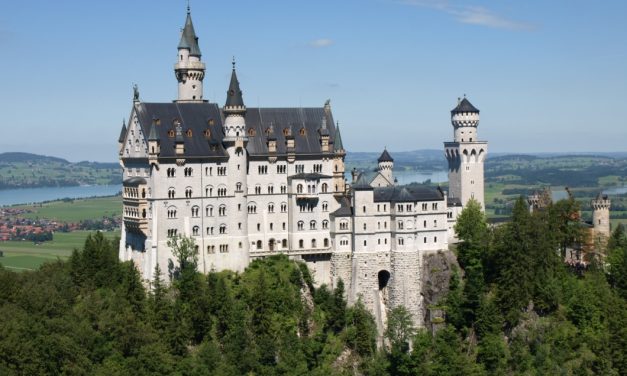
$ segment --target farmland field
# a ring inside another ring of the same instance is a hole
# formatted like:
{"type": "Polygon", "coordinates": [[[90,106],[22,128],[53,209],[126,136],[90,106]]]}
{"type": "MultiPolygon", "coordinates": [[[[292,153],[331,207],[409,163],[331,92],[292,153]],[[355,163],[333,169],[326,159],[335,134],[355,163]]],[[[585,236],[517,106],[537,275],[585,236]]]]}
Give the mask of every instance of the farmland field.
{"type": "Polygon", "coordinates": [[[23,217],[32,219],[39,218],[44,218],[64,222],[77,222],[83,220],[98,219],[104,216],[120,216],[122,211],[121,196],[106,197],[85,199],[79,199],[68,201],[61,200],[42,204],[16,206],[19,208],[27,208],[35,211],[32,213],[24,214],[23,217]]]}
{"type": "MultiPolygon", "coordinates": [[[[0,242],[0,249],[5,254],[0,259],[0,264],[7,268],[14,270],[32,270],[37,268],[45,262],[59,259],[63,260],[67,259],[75,248],[80,249],[82,248],[89,231],[76,231],[69,233],[54,233],[54,241],[45,242],[37,245],[30,241],[10,241],[0,242]]],[[[118,230],[114,232],[104,232],[105,237],[109,239],[114,239],[120,235],[118,230]]]]}

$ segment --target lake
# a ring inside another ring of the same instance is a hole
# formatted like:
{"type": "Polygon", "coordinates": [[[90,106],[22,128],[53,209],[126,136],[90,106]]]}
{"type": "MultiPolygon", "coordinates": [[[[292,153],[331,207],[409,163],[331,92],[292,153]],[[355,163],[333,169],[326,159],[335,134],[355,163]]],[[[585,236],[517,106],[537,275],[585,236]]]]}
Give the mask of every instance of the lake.
{"type": "Polygon", "coordinates": [[[627,192],[627,186],[623,186],[621,187],[609,188],[604,190],[603,193],[606,194],[611,195],[615,195],[626,194],[627,192]]]}
{"type": "Polygon", "coordinates": [[[0,206],[33,203],[55,200],[66,198],[82,198],[96,196],[109,196],[114,195],[121,191],[121,185],[97,185],[93,186],[54,187],[31,188],[0,190],[0,206]]]}

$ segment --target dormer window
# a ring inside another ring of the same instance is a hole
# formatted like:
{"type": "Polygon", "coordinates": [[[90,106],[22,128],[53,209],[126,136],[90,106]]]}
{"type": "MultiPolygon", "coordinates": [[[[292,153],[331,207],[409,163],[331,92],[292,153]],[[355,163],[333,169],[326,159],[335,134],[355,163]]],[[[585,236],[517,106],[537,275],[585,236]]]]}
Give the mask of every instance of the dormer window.
{"type": "Polygon", "coordinates": [[[256,133],[254,129],[253,128],[249,128],[248,131],[248,136],[253,137],[254,137],[256,133]]]}
{"type": "Polygon", "coordinates": [[[207,123],[209,126],[213,126],[215,124],[215,120],[212,118],[210,119],[208,119],[207,123]]]}
{"type": "Polygon", "coordinates": [[[288,128],[284,128],[283,130],[283,134],[284,136],[288,136],[289,134],[289,130],[288,128]]]}
{"type": "Polygon", "coordinates": [[[304,127],[300,129],[299,133],[301,136],[305,136],[306,134],[306,130],[304,127]]]}
{"type": "Polygon", "coordinates": [[[205,129],[203,133],[205,138],[208,139],[209,139],[211,135],[211,131],[209,129],[205,129]]]}
{"type": "Polygon", "coordinates": [[[169,130],[168,133],[168,137],[170,138],[174,138],[175,136],[175,131],[173,130],[169,130]]]}
{"type": "Polygon", "coordinates": [[[193,134],[192,135],[192,131],[193,130],[189,129],[186,131],[186,136],[191,138],[193,134]]]}

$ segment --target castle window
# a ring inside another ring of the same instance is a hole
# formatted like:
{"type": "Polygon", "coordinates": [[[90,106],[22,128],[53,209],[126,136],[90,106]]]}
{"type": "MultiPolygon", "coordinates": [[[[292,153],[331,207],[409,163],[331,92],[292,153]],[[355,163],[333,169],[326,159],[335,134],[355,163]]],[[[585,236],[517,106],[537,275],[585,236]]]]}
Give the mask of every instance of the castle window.
{"type": "Polygon", "coordinates": [[[268,205],[268,212],[270,213],[274,213],[274,205],[275,204],[271,203],[269,204],[268,205]]]}
{"type": "Polygon", "coordinates": [[[284,221],[282,224],[282,230],[286,230],[286,224],[284,221]]]}
{"type": "Polygon", "coordinates": [[[380,204],[377,204],[377,212],[381,211],[380,210],[380,204]]]}
{"type": "Polygon", "coordinates": [[[311,242],[311,246],[312,248],[316,248],[317,244],[316,243],[316,239],[312,239],[311,242]]]}
{"type": "Polygon", "coordinates": [[[295,166],[295,172],[298,173],[304,173],[304,165],[302,164],[298,164],[296,165],[295,166]]]}
{"type": "Polygon", "coordinates": [[[175,192],[174,188],[169,188],[168,191],[168,198],[174,198],[175,196],[175,192]]]}
{"type": "Polygon", "coordinates": [[[168,229],[167,232],[167,236],[170,237],[175,237],[177,234],[177,229],[168,229]]]}
{"type": "Polygon", "coordinates": [[[227,229],[225,224],[221,224],[219,228],[219,233],[222,234],[226,234],[226,229],[227,229]]]}
{"type": "Polygon", "coordinates": [[[207,235],[213,235],[214,233],[214,227],[207,227],[206,230],[207,235]]]}
{"type": "Polygon", "coordinates": [[[219,208],[219,216],[226,216],[226,207],[225,205],[221,205],[219,208]]]}
{"type": "Polygon", "coordinates": [[[316,228],[316,221],[312,220],[311,222],[310,220],[310,230],[315,230],[316,228]]]}
{"type": "Polygon", "coordinates": [[[304,222],[302,221],[298,221],[297,226],[298,230],[303,230],[304,228],[304,222]]]}
{"type": "Polygon", "coordinates": [[[301,238],[299,241],[299,248],[304,248],[304,242],[301,238]]]}
{"type": "Polygon", "coordinates": [[[212,118],[208,119],[208,122],[207,122],[209,126],[213,126],[215,124],[215,120],[212,118]]]}
{"type": "Polygon", "coordinates": [[[238,230],[241,230],[242,228],[242,223],[240,223],[242,222],[238,223],[238,230]]]}
{"type": "Polygon", "coordinates": [[[399,220],[398,223],[398,229],[401,230],[403,229],[403,222],[399,220]]]}
{"type": "Polygon", "coordinates": [[[175,168],[169,168],[165,171],[167,172],[167,177],[175,177],[175,170],[176,172],[175,168]]]}
{"type": "Polygon", "coordinates": [[[227,195],[227,189],[223,187],[222,188],[218,188],[217,193],[218,197],[223,197],[227,195]]]}
{"type": "Polygon", "coordinates": [[[328,211],[328,204],[327,202],[323,202],[322,205],[322,211],[324,212],[328,211]]]}
{"type": "Polygon", "coordinates": [[[237,184],[236,182],[236,191],[241,192],[242,190],[242,183],[238,182],[237,184]]]}
{"type": "Polygon", "coordinates": [[[261,224],[259,223],[257,223],[257,231],[261,231],[261,224]]]}
{"type": "Polygon", "coordinates": [[[287,192],[287,188],[286,186],[282,184],[280,188],[281,194],[285,194],[287,192]]]}
{"type": "Polygon", "coordinates": [[[187,198],[191,198],[192,196],[192,189],[189,187],[188,186],[185,190],[185,197],[187,198]]]}
{"type": "Polygon", "coordinates": [[[258,183],[255,187],[255,194],[261,194],[261,187],[258,183]]]}
{"type": "Polygon", "coordinates": [[[281,212],[283,213],[287,212],[287,204],[285,203],[281,203],[281,212]]]}
{"type": "Polygon", "coordinates": [[[364,247],[367,246],[367,242],[365,239],[363,242],[364,247]]]}
{"type": "Polygon", "coordinates": [[[193,237],[194,236],[198,236],[199,234],[199,226],[194,226],[192,230],[193,237]]]}
{"type": "Polygon", "coordinates": [[[193,206],[191,210],[192,216],[193,217],[198,217],[199,209],[199,207],[197,206],[193,206]]]}
{"type": "Polygon", "coordinates": [[[223,253],[228,253],[228,244],[224,244],[220,245],[220,252],[223,253]]]}
{"type": "Polygon", "coordinates": [[[428,221],[424,220],[423,225],[424,228],[428,227],[427,226],[427,222],[428,221]]]}
{"type": "Polygon", "coordinates": [[[365,214],[366,211],[366,206],[364,205],[362,209],[365,214]]]}
{"type": "Polygon", "coordinates": [[[300,129],[299,133],[301,136],[305,136],[306,134],[306,130],[304,127],[300,129]]]}
{"type": "Polygon", "coordinates": [[[208,245],[207,248],[207,253],[212,254],[216,253],[215,252],[215,246],[213,245],[208,245]]]}
{"type": "Polygon", "coordinates": [[[272,184],[270,184],[267,189],[268,189],[268,194],[273,194],[274,188],[272,184]]]}
{"type": "Polygon", "coordinates": [[[297,193],[299,194],[303,193],[303,186],[302,184],[298,184],[297,187],[297,193]]]}
{"type": "Polygon", "coordinates": [[[423,243],[427,243],[427,237],[424,237],[423,242],[423,243]]]}
{"type": "Polygon", "coordinates": [[[322,193],[326,193],[328,189],[328,187],[327,183],[323,183],[322,186],[322,193]]]}
{"type": "Polygon", "coordinates": [[[438,206],[438,204],[436,203],[432,203],[432,210],[437,210],[438,206]]]}
{"type": "Polygon", "coordinates": [[[218,166],[217,171],[218,176],[225,176],[226,174],[226,167],[219,167],[218,166]]]}
{"type": "Polygon", "coordinates": [[[263,174],[267,174],[267,170],[268,170],[266,165],[259,165],[258,168],[258,174],[262,175],[263,174]]]}
{"type": "Polygon", "coordinates": [[[203,133],[205,138],[208,139],[210,139],[211,135],[211,131],[209,129],[205,129],[203,133]]]}
{"type": "Polygon", "coordinates": [[[187,137],[192,137],[192,130],[190,129],[188,129],[186,133],[187,137]]]}
{"type": "Polygon", "coordinates": [[[437,220],[434,220],[433,223],[434,223],[434,227],[437,227],[437,220]]]}
{"type": "Polygon", "coordinates": [[[437,237],[434,237],[434,243],[437,243],[437,237]]]}
{"type": "Polygon", "coordinates": [[[400,245],[404,245],[404,239],[402,238],[398,238],[398,244],[400,245]]]}
{"type": "Polygon", "coordinates": [[[328,229],[328,222],[329,224],[328,220],[323,220],[322,224],[322,228],[324,229],[328,229]]]}
{"type": "Polygon", "coordinates": [[[363,225],[363,230],[365,231],[367,228],[367,226],[365,222],[363,225]]]}
{"type": "Polygon", "coordinates": [[[339,225],[341,231],[342,230],[347,230],[348,228],[348,221],[341,221],[339,225]]]}
{"type": "Polygon", "coordinates": [[[248,213],[251,214],[255,214],[256,212],[256,204],[252,203],[248,205],[248,213]]]}
{"type": "Polygon", "coordinates": [[[262,241],[260,240],[259,239],[256,243],[256,248],[259,250],[263,249],[262,248],[262,241]]]}
{"type": "Polygon", "coordinates": [[[174,138],[175,136],[175,131],[173,130],[169,130],[168,133],[168,137],[170,138],[174,138]]]}
{"type": "Polygon", "coordinates": [[[206,210],[206,215],[207,217],[212,216],[213,216],[213,207],[211,206],[207,206],[205,212],[206,210]]]}
{"type": "Polygon", "coordinates": [[[273,223],[270,223],[269,226],[270,231],[273,231],[273,223]]]}
{"type": "Polygon", "coordinates": [[[168,208],[167,213],[167,218],[171,219],[176,218],[177,210],[176,212],[176,207],[172,206],[168,208]]]}
{"type": "Polygon", "coordinates": [[[282,246],[283,248],[287,248],[287,239],[283,239],[282,242],[282,246]]]}

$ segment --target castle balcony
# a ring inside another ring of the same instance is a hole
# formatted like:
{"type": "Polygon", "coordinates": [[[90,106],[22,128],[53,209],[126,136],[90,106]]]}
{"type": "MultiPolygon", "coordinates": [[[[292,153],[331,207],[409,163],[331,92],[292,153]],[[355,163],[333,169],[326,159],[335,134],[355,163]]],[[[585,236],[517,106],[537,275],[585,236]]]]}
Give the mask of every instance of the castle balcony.
{"type": "Polygon", "coordinates": [[[136,233],[140,233],[147,237],[148,233],[148,218],[140,218],[130,217],[124,216],[124,222],[126,230],[132,232],[136,233]]]}

